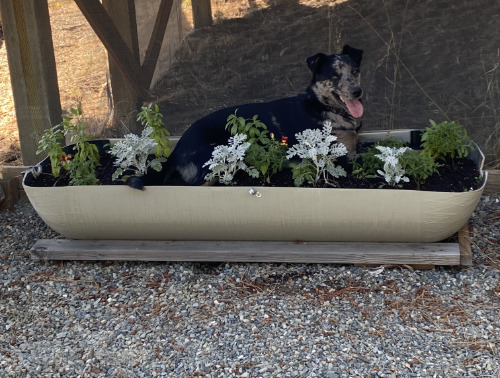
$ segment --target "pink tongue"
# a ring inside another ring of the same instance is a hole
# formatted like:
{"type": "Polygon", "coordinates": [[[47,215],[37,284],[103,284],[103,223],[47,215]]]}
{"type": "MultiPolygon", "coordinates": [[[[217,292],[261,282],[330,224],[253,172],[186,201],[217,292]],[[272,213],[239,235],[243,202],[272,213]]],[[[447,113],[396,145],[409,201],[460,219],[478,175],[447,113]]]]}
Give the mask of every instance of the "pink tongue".
{"type": "Polygon", "coordinates": [[[355,118],[360,118],[363,114],[363,106],[359,100],[344,100],[350,114],[355,118]]]}

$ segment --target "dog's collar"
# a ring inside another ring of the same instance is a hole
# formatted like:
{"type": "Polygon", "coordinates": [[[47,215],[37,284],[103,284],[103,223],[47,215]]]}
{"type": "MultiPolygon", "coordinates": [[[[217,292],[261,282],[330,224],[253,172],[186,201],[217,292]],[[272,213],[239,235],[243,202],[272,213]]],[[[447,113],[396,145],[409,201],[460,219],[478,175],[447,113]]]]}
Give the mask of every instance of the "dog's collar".
{"type": "Polygon", "coordinates": [[[339,115],[350,120],[354,120],[354,119],[347,110],[343,108],[339,108],[326,105],[318,101],[317,97],[310,94],[308,88],[308,92],[306,96],[305,100],[316,112],[320,114],[326,112],[328,112],[339,115]]]}
{"type": "Polygon", "coordinates": [[[329,112],[340,115],[345,118],[352,119],[354,119],[347,110],[346,110],[342,108],[336,108],[324,105],[326,109],[328,109],[329,112]]]}

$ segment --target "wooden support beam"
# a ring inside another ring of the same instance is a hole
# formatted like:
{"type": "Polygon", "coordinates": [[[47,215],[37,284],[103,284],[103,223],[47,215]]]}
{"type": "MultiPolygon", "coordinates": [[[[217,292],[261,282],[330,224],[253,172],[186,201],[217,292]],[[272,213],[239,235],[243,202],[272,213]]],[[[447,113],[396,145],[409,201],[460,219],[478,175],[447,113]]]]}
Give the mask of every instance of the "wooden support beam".
{"type": "Polygon", "coordinates": [[[155,23],[145,55],[144,61],[141,68],[144,76],[144,80],[148,87],[150,86],[155,70],[161,48],[168,22],[173,4],[173,0],[162,0],[160,4],[155,23]]]}
{"type": "Polygon", "coordinates": [[[467,222],[458,232],[458,238],[460,250],[460,265],[465,267],[469,267],[473,265],[472,254],[470,234],[470,228],[467,222]]]}
{"type": "Polygon", "coordinates": [[[105,47],[109,54],[114,60],[136,93],[139,98],[147,96],[146,85],[142,73],[138,58],[124,40],[112,19],[99,0],[75,0],[75,2],[105,47]]]}
{"type": "Polygon", "coordinates": [[[204,27],[211,26],[213,21],[212,19],[211,4],[210,0],[191,0],[192,5],[193,17],[194,28],[196,29],[204,27]]]}
{"type": "Polygon", "coordinates": [[[31,258],[39,260],[118,260],[141,261],[182,261],[261,262],[318,263],[361,264],[391,264],[400,265],[407,264],[460,265],[460,251],[457,243],[376,243],[282,242],[269,241],[265,242],[253,241],[149,241],[127,240],[80,240],[58,239],[42,239],[37,241],[31,250],[31,258]]]}
{"type": "MultiPolygon", "coordinates": [[[[129,132],[139,132],[136,126],[136,113],[140,96],[123,71],[121,66],[111,54],[108,54],[109,78],[108,84],[110,88],[112,104],[110,111],[111,115],[109,122],[115,129],[118,136],[123,134],[122,127],[129,132]]],[[[102,4],[107,13],[110,17],[121,37],[131,53],[135,62],[140,62],[135,6],[135,0],[118,1],[114,0],[103,0],[102,4]]],[[[147,88],[142,88],[143,93],[147,88]]],[[[143,80],[142,85],[146,85],[143,80]]]]}
{"type": "Polygon", "coordinates": [[[41,159],[37,154],[38,142],[45,129],[61,122],[61,108],[50,22],[47,0],[0,0],[0,8],[11,78],[21,147],[22,158],[25,165],[34,165],[41,159]]]}

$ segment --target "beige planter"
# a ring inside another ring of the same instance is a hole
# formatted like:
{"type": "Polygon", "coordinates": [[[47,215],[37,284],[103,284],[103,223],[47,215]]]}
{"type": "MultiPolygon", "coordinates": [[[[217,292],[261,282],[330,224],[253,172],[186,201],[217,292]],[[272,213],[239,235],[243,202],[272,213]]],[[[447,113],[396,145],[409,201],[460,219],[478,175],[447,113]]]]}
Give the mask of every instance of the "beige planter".
{"type": "MultiPolygon", "coordinates": [[[[487,173],[483,171],[483,184],[480,189],[462,193],[372,189],[340,189],[251,187],[195,187],[149,186],[143,192],[124,186],[92,186],[44,188],[30,187],[23,182],[24,189],[35,209],[48,226],[68,238],[77,239],[193,240],[274,240],[386,242],[437,242],[451,236],[464,225],[472,213],[479,200],[486,183],[487,173]],[[251,188],[260,195],[249,194],[251,188]]],[[[360,140],[382,139],[388,134],[379,132],[362,134],[360,140]]],[[[484,157],[477,147],[471,156],[482,171],[484,157]]],[[[390,133],[399,139],[409,140],[410,131],[394,131],[390,133]]]]}

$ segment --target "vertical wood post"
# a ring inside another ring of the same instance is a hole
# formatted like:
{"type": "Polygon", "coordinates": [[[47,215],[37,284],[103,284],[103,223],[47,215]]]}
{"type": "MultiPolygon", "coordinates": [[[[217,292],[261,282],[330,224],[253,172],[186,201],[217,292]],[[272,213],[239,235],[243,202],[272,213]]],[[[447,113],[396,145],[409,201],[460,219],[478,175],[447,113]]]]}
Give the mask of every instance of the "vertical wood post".
{"type": "Polygon", "coordinates": [[[194,28],[196,29],[212,25],[212,19],[211,4],[210,0],[192,0],[193,20],[194,24],[194,28]]]}
{"type": "Polygon", "coordinates": [[[61,110],[60,99],[47,0],[0,0],[0,9],[6,46],[20,140],[22,157],[24,165],[34,165],[41,159],[36,153],[39,140],[45,129],[61,122],[61,110]]]}
{"type": "MultiPolygon", "coordinates": [[[[113,103],[111,123],[118,134],[123,134],[124,130],[120,130],[123,125],[127,132],[137,132],[135,125],[136,112],[139,99],[137,92],[125,76],[115,60],[110,56],[108,56],[111,90],[113,103]]],[[[103,0],[102,4],[108,14],[112,20],[124,41],[132,53],[134,59],[140,66],[135,6],[134,0],[119,1],[107,0],[103,0]]]]}

